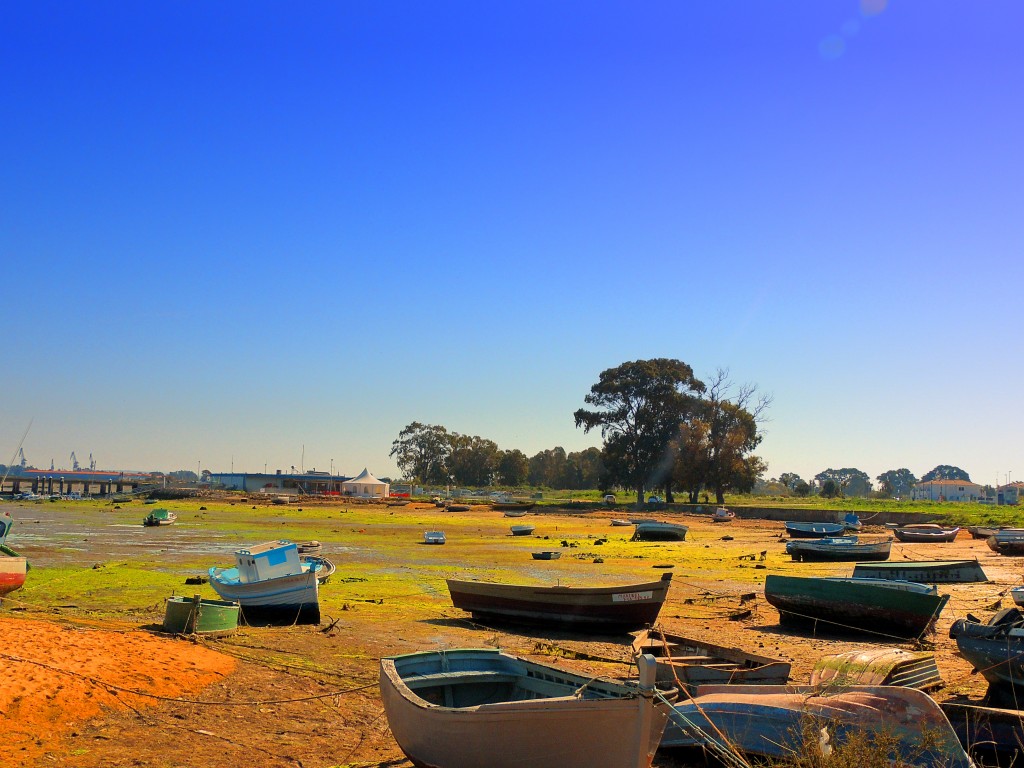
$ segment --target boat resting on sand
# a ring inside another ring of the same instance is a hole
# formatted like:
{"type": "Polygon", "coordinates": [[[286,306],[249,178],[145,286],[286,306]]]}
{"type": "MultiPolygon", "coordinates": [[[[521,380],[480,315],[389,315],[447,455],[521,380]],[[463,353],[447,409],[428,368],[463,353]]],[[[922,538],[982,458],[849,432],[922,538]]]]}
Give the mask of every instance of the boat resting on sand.
{"type": "Polygon", "coordinates": [[[837,537],[842,536],[846,529],[845,525],[837,523],[811,522],[799,522],[787,521],[784,522],[786,533],[793,538],[816,538],[837,537]]]}
{"type": "Polygon", "coordinates": [[[1024,753],[1024,712],[1017,709],[1006,709],[962,703],[957,701],[949,701],[939,704],[964,748],[982,765],[1019,765],[1024,753]]]}
{"type": "Polygon", "coordinates": [[[989,683],[988,702],[997,706],[1016,707],[1018,701],[1024,697],[1024,615],[1016,607],[999,611],[985,624],[971,617],[955,620],[950,629],[950,637],[955,639],[960,655],[974,666],[989,683]]]}
{"type": "Polygon", "coordinates": [[[912,543],[948,543],[954,541],[960,530],[960,527],[946,528],[936,524],[914,524],[893,529],[894,534],[901,542],[912,543]]]}
{"type": "Polygon", "coordinates": [[[1011,556],[1024,555],[1024,530],[1020,529],[1006,529],[998,531],[986,540],[988,547],[993,551],[1002,555],[1011,556]]]}
{"type": "Polygon", "coordinates": [[[856,536],[832,538],[812,539],[796,539],[786,542],[786,553],[791,555],[794,561],[838,562],[843,561],[886,561],[890,556],[892,537],[881,541],[863,542],[856,536]]]}
{"type": "Polygon", "coordinates": [[[823,737],[834,750],[850,739],[862,738],[888,748],[902,760],[901,764],[931,768],[975,768],[937,702],[921,691],[909,688],[864,686],[833,691],[799,686],[703,686],[693,699],[676,704],[662,739],[661,747],[701,747],[707,743],[708,734],[719,734],[745,755],[785,760],[805,750],[820,753],[823,737]],[[799,744],[802,733],[805,743],[799,744]]]}
{"type": "Polygon", "coordinates": [[[300,560],[296,544],[281,540],[268,542],[235,551],[236,566],[231,568],[209,568],[209,584],[223,600],[238,602],[244,619],[249,623],[320,623],[317,572],[320,566],[311,562],[304,563],[300,560]]]}
{"type": "Polygon", "coordinates": [[[236,602],[202,599],[198,594],[192,598],[173,596],[166,601],[164,619],[162,625],[163,631],[175,634],[217,636],[230,634],[238,628],[239,606],[236,602]]]}
{"type": "Polygon", "coordinates": [[[853,577],[902,580],[925,584],[987,582],[988,579],[978,560],[929,560],[925,561],[903,561],[858,564],[854,566],[853,577]]]}
{"type": "Polygon", "coordinates": [[[641,661],[640,685],[600,681],[489,649],[465,649],[408,654],[380,659],[380,696],[390,729],[399,747],[416,766],[438,768],[648,768],[659,745],[671,707],[669,700],[654,691],[654,659],[641,661]]]}
{"type": "Polygon", "coordinates": [[[556,550],[552,551],[540,551],[531,553],[533,560],[555,560],[561,558],[561,552],[556,550]]]}
{"type": "Polygon", "coordinates": [[[158,508],[151,511],[143,520],[143,525],[149,527],[170,525],[176,522],[178,516],[175,512],[162,508],[158,508]]]}
{"type": "Polygon", "coordinates": [[[631,645],[634,660],[647,653],[657,659],[657,682],[683,688],[692,696],[698,686],[712,684],[753,685],[785,685],[788,681],[792,664],[781,660],[674,634],[662,632],[656,628],[640,631],[631,645]]]}
{"type": "Polygon", "coordinates": [[[299,559],[302,564],[308,565],[315,570],[317,579],[320,584],[325,584],[336,571],[336,567],[334,563],[325,557],[318,555],[304,555],[300,554],[299,559]]]}
{"type": "Polygon", "coordinates": [[[733,511],[723,507],[718,507],[711,516],[712,522],[730,522],[736,518],[736,514],[733,511]]]}
{"type": "Polygon", "coordinates": [[[831,625],[831,631],[852,630],[889,637],[920,638],[930,630],[950,596],[939,596],[935,587],[904,581],[839,577],[818,578],[786,576],[771,574],[765,578],[765,599],[778,610],[781,622],[806,622],[831,625]]]}
{"type": "Polygon", "coordinates": [[[0,558],[0,598],[22,588],[27,578],[28,563],[26,557],[3,554],[0,558]]]}
{"type": "Polygon", "coordinates": [[[618,519],[613,519],[609,522],[612,526],[623,527],[627,527],[635,524],[628,520],[618,519]]]}
{"type": "Polygon", "coordinates": [[[424,532],[423,537],[425,544],[436,545],[442,545],[446,543],[446,537],[444,531],[435,530],[424,532]]]}
{"type": "Polygon", "coordinates": [[[505,512],[527,512],[532,509],[536,505],[535,502],[496,502],[491,505],[493,510],[505,512]]]}
{"type": "Polygon", "coordinates": [[[514,525],[509,527],[512,536],[530,536],[534,531],[536,526],[530,525],[514,525]]]}
{"type": "Polygon", "coordinates": [[[688,530],[688,526],[664,522],[641,522],[636,524],[631,541],[684,541],[688,530]]]}
{"type": "Polygon", "coordinates": [[[476,618],[550,626],[554,625],[583,632],[608,632],[637,630],[654,624],[668,593],[672,575],[666,572],[659,581],[615,586],[596,587],[544,586],[509,584],[448,579],[447,584],[454,607],[470,612],[476,618]]]}
{"type": "Polygon", "coordinates": [[[934,653],[915,652],[893,647],[879,647],[863,650],[856,650],[824,657],[815,664],[810,680],[811,686],[839,686],[845,688],[852,686],[901,686],[927,691],[941,688],[944,684],[937,666],[934,653]]]}

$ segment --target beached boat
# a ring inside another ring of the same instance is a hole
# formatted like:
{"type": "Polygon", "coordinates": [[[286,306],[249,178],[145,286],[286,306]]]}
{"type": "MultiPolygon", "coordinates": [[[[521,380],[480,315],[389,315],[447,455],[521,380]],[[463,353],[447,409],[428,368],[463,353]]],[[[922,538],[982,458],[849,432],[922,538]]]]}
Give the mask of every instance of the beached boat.
{"type": "Polygon", "coordinates": [[[796,538],[816,538],[837,537],[842,536],[846,529],[843,524],[834,523],[812,522],[801,522],[787,521],[784,523],[787,534],[791,537],[796,538]]]}
{"type": "Polygon", "coordinates": [[[177,519],[177,513],[163,508],[158,508],[151,511],[143,520],[143,525],[151,527],[156,526],[166,526],[175,523],[177,519]]]}
{"type": "Polygon", "coordinates": [[[988,579],[978,560],[929,560],[927,561],[906,561],[857,564],[854,568],[853,577],[865,578],[892,579],[926,584],[987,582],[988,579]]]}
{"type": "Polygon", "coordinates": [[[895,535],[901,542],[912,543],[946,543],[954,541],[960,530],[959,527],[948,528],[935,524],[914,524],[893,529],[895,535]]]}
{"type": "Polygon", "coordinates": [[[535,502],[496,502],[491,505],[494,510],[506,512],[509,511],[520,511],[525,512],[530,510],[535,506],[535,502]]]}
{"type": "Polygon", "coordinates": [[[786,552],[795,561],[835,562],[840,561],[883,561],[889,559],[892,539],[891,537],[881,541],[863,542],[855,536],[814,539],[796,539],[786,542],[786,552]]]}
{"type": "Polygon", "coordinates": [[[317,579],[320,584],[325,584],[336,571],[336,565],[329,559],[320,555],[308,555],[300,554],[299,557],[300,562],[313,568],[316,572],[317,579]]]}
{"type": "Polygon", "coordinates": [[[902,764],[927,768],[974,768],[940,706],[924,692],[910,688],[868,686],[834,691],[802,686],[703,686],[693,699],[676,704],[662,739],[662,747],[705,747],[712,733],[748,756],[785,760],[805,752],[821,754],[823,739],[834,749],[851,737],[866,734],[889,753],[898,755],[902,764]],[[802,737],[812,740],[801,744],[802,737]]]}
{"type": "Polygon", "coordinates": [[[657,658],[657,679],[659,683],[684,687],[690,695],[694,695],[698,686],[712,684],[757,685],[786,685],[792,665],[781,660],[670,633],[654,629],[640,631],[631,646],[634,660],[645,654],[657,658]]]}
{"type": "Polygon", "coordinates": [[[766,577],[765,596],[768,602],[779,610],[781,621],[825,623],[834,630],[853,630],[885,636],[908,638],[919,638],[928,632],[948,600],[948,595],[939,596],[935,587],[904,581],[835,577],[824,578],[783,576],[771,574],[766,577]]]}
{"type": "Polygon", "coordinates": [[[171,597],[166,601],[165,614],[162,626],[165,632],[177,634],[192,634],[216,636],[233,633],[238,627],[239,607],[238,602],[203,599],[196,594],[193,598],[179,597],[171,597]]]}
{"type": "Polygon", "coordinates": [[[843,523],[845,529],[849,531],[860,531],[863,526],[859,516],[854,512],[849,512],[844,516],[843,523]]]}
{"type": "Polygon", "coordinates": [[[7,595],[23,587],[27,577],[28,564],[26,558],[21,556],[13,556],[5,554],[0,557],[0,597],[7,595]]]}
{"type": "Polygon", "coordinates": [[[555,560],[561,558],[561,552],[556,550],[557,551],[543,551],[531,553],[533,559],[538,560],[555,560]]]}
{"type": "Polygon", "coordinates": [[[994,535],[1001,530],[1005,530],[1005,526],[968,526],[967,529],[972,538],[985,540],[994,535]]]}
{"type": "Polygon", "coordinates": [[[734,511],[721,507],[715,510],[711,517],[712,522],[731,522],[737,517],[734,511]]]}
{"type": "Polygon", "coordinates": [[[1024,555],[1024,530],[1020,529],[1004,529],[997,532],[985,541],[991,550],[1002,555],[1011,556],[1024,555]]]}
{"type": "Polygon", "coordinates": [[[424,543],[435,545],[442,545],[446,543],[446,537],[443,531],[433,530],[435,531],[426,531],[423,535],[424,543]]]}
{"type": "Polygon", "coordinates": [[[902,648],[880,647],[863,650],[856,650],[824,657],[815,664],[810,680],[812,686],[840,686],[846,688],[852,686],[904,686],[926,691],[941,688],[944,684],[936,664],[934,653],[908,651],[902,648]]]}
{"type": "Polygon", "coordinates": [[[618,519],[613,519],[609,522],[612,526],[623,527],[631,526],[634,524],[628,520],[618,519]]]}
{"type": "Polygon", "coordinates": [[[642,629],[654,623],[664,602],[671,582],[672,573],[665,573],[660,581],[604,587],[536,586],[448,579],[447,584],[454,606],[471,613],[477,618],[486,618],[549,626],[553,625],[594,632],[642,629]]]}
{"type": "Polygon", "coordinates": [[[471,510],[471,506],[467,504],[449,504],[446,509],[450,512],[466,512],[471,510]]]}
{"type": "Polygon", "coordinates": [[[516,536],[527,536],[532,534],[536,527],[532,525],[514,525],[510,527],[511,535],[516,536]]]}
{"type": "Polygon", "coordinates": [[[983,766],[1019,766],[1024,755],[1024,714],[1021,710],[990,707],[952,701],[939,704],[965,749],[983,766]]]}
{"type": "Polygon", "coordinates": [[[1024,696],[1024,615],[1016,607],[998,611],[986,624],[971,617],[955,620],[950,629],[950,637],[955,639],[961,656],[973,665],[989,683],[989,703],[998,706],[1006,705],[1015,707],[1024,696]]]}
{"type": "Polygon", "coordinates": [[[380,696],[390,729],[399,747],[416,766],[436,768],[649,768],[672,707],[664,697],[655,695],[653,659],[642,662],[640,685],[606,682],[484,648],[416,653],[380,659],[380,696]]]}
{"type": "Polygon", "coordinates": [[[527,510],[505,510],[503,513],[505,517],[514,518],[519,518],[524,516],[527,514],[527,510]]]}
{"type": "Polygon", "coordinates": [[[322,545],[320,541],[316,540],[309,540],[311,541],[300,542],[296,545],[299,555],[319,555],[322,550],[322,545]]]}
{"type": "Polygon", "coordinates": [[[631,541],[684,541],[689,528],[685,525],[663,522],[637,522],[631,541]]]}
{"type": "Polygon", "coordinates": [[[272,541],[235,551],[236,566],[229,568],[209,568],[209,583],[222,599],[239,602],[243,618],[248,622],[320,623],[317,569],[313,563],[304,563],[300,560],[296,544],[288,541],[272,541]]]}

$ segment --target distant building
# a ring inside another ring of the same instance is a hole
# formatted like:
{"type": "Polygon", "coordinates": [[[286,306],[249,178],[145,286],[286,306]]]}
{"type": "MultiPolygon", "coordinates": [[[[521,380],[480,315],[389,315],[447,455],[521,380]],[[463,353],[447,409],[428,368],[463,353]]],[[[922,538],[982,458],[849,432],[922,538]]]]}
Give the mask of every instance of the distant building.
{"type": "Polygon", "coordinates": [[[1024,497],[1024,482],[1018,481],[996,487],[996,503],[1000,505],[1018,505],[1024,497]]]}
{"type": "Polygon", "coordinates": [[[912,500],[951,501],[977,501],[984,498],[984,491],[983,486],[969,481],[957,480],[932,480],[918,483],[914,485],[911,496],[912,500]]]}
{"type": "Polygon", "coordinates": [[[249,493],[272,493],[282,495],[339,495],[342,491],[342,485],[349,477],[335,475],[325,472],[311,472],[292,474],[284,474],[279,470],[272,474],[262,473],[210,473],[210,482],[229,490],[243,491],[249,493]]]}
{"type": "Polygon", "coordinates": [[[389,484],[378,479],[365,469],[356,477],[346,481],[342,485],[342,495],[366,498],[386,498],[389,494],[389,484]]]}

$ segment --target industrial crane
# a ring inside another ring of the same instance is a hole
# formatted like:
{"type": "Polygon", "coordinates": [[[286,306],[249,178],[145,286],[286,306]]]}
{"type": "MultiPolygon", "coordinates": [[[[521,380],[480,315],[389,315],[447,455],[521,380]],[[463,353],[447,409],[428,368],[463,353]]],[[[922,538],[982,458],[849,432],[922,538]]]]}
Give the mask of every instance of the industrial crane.
{"type": "Polygon", "coordinates": [[[72,470],[76,471],[80,470],[80,465],[78,460],[73,450],[70,457],[72,464],[72,470]]]}
{"type": "Polygon", "coordinates": [[[93,457],[92,453],[90,451],[89,460],[89,469],[91,470],[95,470],[96,468],[96,462],[93,457]]]}

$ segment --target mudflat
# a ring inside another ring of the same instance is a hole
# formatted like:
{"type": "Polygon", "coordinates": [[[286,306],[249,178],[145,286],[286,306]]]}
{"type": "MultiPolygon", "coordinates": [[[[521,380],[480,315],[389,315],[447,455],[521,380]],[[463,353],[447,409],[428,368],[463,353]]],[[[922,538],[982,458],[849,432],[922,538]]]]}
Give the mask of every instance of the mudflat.
{"type": "MultiPolygon", "coordinates": [[[[632,514],[622,509],[585,512],[534,509],[524,520],[535,526],[533,536],[511,536],[508,517],[483,505],[453,513],[428,505],[297,502],[281,506],[224,497],[160,503],[178,513],[177,524],[149,529],[141,521],[151,507],[139,503],[39,502],[6,504],[16,522],[8,542],[33,564],[24,588],[4,599],[0,624],[5,683],[0,694],[0,714],[9,740],[0,750],[0,764],[35,766],[180,766],[234,764],[313,767],[410,765],[390,736],[376,685],[380,656],[439,648],[489,646],[586,673],[618,677],[630,675],[628,635],[595,637],[523,627],[478,625],[451,604],[444,580],[451,577],[540,584],[605,585],[657,580],[668,565],[675,576],[659,621],[664,630],[792,661],[792,682],[807,682],[814,663],[824,655],[885,644],[908,648],[911,644],[855,635],[837,636],[779,627],[777,613],[762,596],[765,575],[850,575],[853,563],[795,563],[786,554],[782,522],[743,520],[717,525],[706,515],[644,512],[645,516],[689,525],[686,542],[630,542],[631,528],[611,526],[611,520],[632,514]],[[242,627],[229,637],[188,640],[160,634],[165,599],[173,595],[217,597],[208,584],[189,586],[184,581],[233,562],[234,549],[274,539],[318,540],[338,571],[321,589],[322,623],[316,626],[242,627]],[[444,530],[448,542],[441,547],[422,544],[425,530],[444,530]],[[533,560],[532,551],[561,550],[558,560],[533,560]]],[[[964,533],[952,544],[893,544],[891,560],[979,559],[990,583],[939,585],[940,593],[952,595],[929,642],[947,685],[935,698],[982,697],[986,684],[957,653],[947,628],[969,612],[983,618],[1012,603],[1007,590],[1020,583],[1024,558],[1001,557],[964,533]]],[[[682,765],[674,755],[658,755],[656,766],[682,765]]],[[[862,536],[888,535],[868,524],[862,536]]]]}

